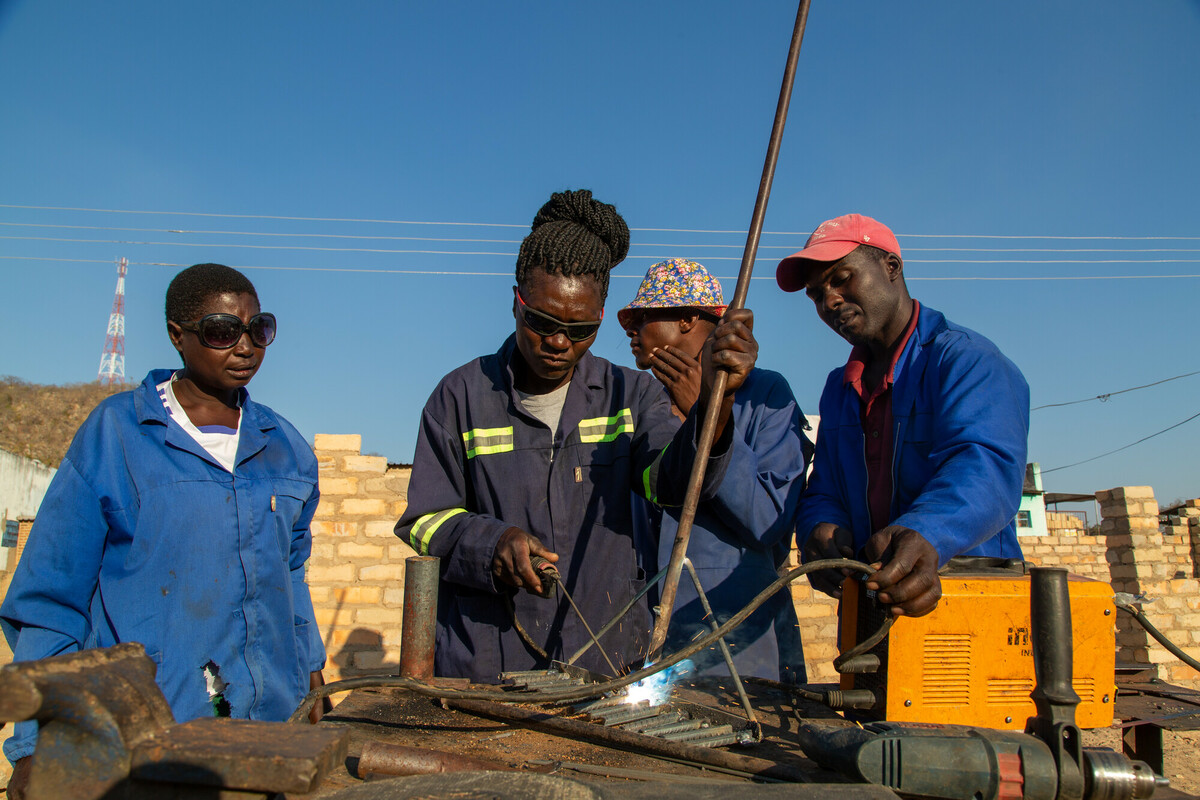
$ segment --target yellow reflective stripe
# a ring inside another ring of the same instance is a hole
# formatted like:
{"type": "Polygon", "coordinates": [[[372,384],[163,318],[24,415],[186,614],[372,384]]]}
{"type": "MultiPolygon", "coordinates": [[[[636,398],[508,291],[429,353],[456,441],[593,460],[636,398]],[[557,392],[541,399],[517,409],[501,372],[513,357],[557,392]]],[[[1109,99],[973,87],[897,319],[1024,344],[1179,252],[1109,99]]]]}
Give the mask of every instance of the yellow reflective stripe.
{"type": "Polygon", "coordinates": [[[643,473],[643,480],[644,494],[646,498],[653,503],[657,504],[658,500],[656,490],[658,475],[661,463],[669,446],[668,443],[659,453],[643,473]]]}
{"type": "Polygon", "coordinates": [[[468,460],[480,455],[492,454],[513,451],[513,426],[503,428],[475,429],[461,433],[466,449],[466,456],[468,460]]]}
{"type": "Polygon", "coordinates": [[[581,420],[578,426],[581,443],[587,443],[608,442],[613,440],[623,433],[633,434],[634,430],[631,408],[624,408],[615,416],[581,420]]]}
{"type": "Polygon", "coordinates": [[[466,508],[450,508],[428,514],[417,519],[410,530],[410,545],[421,555],[429,555],[429,543],[434,534],[444,522],[456,515],[466,513],[466,508]]]}

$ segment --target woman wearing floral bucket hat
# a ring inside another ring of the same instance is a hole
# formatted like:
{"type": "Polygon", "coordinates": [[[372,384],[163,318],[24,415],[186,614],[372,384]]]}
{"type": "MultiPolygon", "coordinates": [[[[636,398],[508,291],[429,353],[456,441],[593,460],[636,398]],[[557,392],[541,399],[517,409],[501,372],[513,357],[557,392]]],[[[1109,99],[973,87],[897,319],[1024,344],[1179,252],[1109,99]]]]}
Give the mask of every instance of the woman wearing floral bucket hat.
{"type": "MultiPolygon", "coordinates": [[[[777,578],[777,569],[786,562],[792,543],[795,514],[813,447],[803,432],[808,427],[786,380],[777,373],[755,367],[735,395],[732,416],[734,428],[728,472],[716,495],[699,506],[687,551],[719,623],[723,623],[777,578]]],[[[699,263],[678,258],[651,265],[633,301],[618,312],[618,319],[627,334],[637,367],[651,371],[666,387],[677,415],[685,418],[701,392],[699,354],[725,309],[720,283],[699,263]]],[[[797,618],[789,593],[777,593],[726,639],[740,674],[800,683],[807,680],[797,618]]],[[[634,524],[646,528],[637,539],[656,543],[657,552],[645,554],[653,572],[668,563],[681,509],[640,502],[641,515],[634,524]]],[[[710,626],[693,585],[688,579],[680,582],[666,650],[674,651],[710,626]]],[[[715,646],[694,657],[701,674],[723,675],[727,670],[715,646]]]]}

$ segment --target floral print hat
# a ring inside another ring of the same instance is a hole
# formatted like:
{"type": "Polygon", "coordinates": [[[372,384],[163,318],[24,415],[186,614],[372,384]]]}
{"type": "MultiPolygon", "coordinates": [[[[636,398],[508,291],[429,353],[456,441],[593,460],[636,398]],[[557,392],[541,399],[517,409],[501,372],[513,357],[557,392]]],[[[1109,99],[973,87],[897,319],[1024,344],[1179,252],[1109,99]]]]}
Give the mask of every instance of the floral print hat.
{"type": "Polygon", "coordinates": [[[727,307],[723,302],[720,282],[699,263],[679,258],[674,258],[654,264],[648,270],[633,301],[618,312],[618,321],[624,327],[629,323],[633,310],[647,308],[695,308],[720,316],[727,307]]]}

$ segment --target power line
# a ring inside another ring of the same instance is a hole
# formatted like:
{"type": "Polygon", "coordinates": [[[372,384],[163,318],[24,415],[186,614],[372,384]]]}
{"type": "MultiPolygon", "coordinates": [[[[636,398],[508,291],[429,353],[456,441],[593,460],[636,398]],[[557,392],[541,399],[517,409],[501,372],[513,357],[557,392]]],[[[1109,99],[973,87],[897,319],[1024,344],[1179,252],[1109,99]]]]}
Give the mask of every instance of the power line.
{"type": "Polygon", "coordinates": [[[1103,394],[1092,397],[1074,401],[1042,405],[1030,410],[1034,411],[1047,408],[1068,406],[1088,402],[1096,401],[1105,402],[1113,396],[1142,389],[1148,388],[1183,378],[1200,374],[1200,370],[1157,381],[1152,383],[1103,394]]]}
{"type": "MultiPolygon", "coordinates": [[[[390,254],[404,254],[517,257],[515,252],[413,249],[399,248],[358,248],[320,247],[308,245],[284,245],[237,243],[222,243],[115,240],[7,235],[0,235],[0,239],[85,244],[111,244],[129,246],[194,247],[220,249],[239,248],[243,249],[390,254]]],[[[1143,264],[1200,263],[1200,258],[1192,259],[909,259],[909,263],[920,264],[1062,264],[1143,264]]],[[[703,259],[709,261],[740,261],[742,257],[730,256],[710,256],[703,259]]],[[[661,255],[639,255],[628,256],[632,259],[660,259],[661,255]]],[[[655,245],[665,247],[676,247],[672,245],[655,245]]]]}
{"type": "MultiPolygon", "coordinates": [[[[907,277],[908,281],[988,281],[992,282],[1037,281],[1132,280],[1150,280],[1191,279],[1200,278],[1200,274],[1163,274],[1159,275],[1067,276],[991,276],[907,277]]],[[[412,269],[384,269],[348,267],[312,267],[233,264],[237,269],[260,269],[264,270],[345,273],[368,273],[414,275],[464,275],[484,277],[497,276],[513,276],[511,270],[502,272],[457,271],[412,269]]],[[[33,256],[0,255],[0,259],[54,262],[112,264],[112,259],[91,259],[33,256]]],[[[132,266],[158,266],[184,268],[192,265],[187,263],[129,261],[132,266]]],[[[612,274],[610,278],[642,280],[644,274],[612,274]]],[[[775,275],[753,275],[752,280],[775,282],[775,275]]],[[[737,275],[717,275],[718,280],[735,282],[737,275]]]]}
{"type": "MultiPolygon", "coordinates": [[[[293,221],[367,223],[388,224],[528,228],[528,224],[406,220],[359,218],[313,217],[202,212],[168,211],[25,205],[21,204],[0,204],[0,208],[60,211],[79,211],[83,212],[246,219],[264,219],[293,221]]],[[[1200,241],[1200,236],[1079,236],[992,234],[911,234],[897,233],[898,237],[915,238],[966,238],[1058,240],[1113,240],[1136,241],[1167,240],[1190,240],[1200,241]]],[[[636,231],[727,234],[746,234],[744,229],[731,230],[671,228],[631,228],[636,231]]],[[[808,236],[811,231],[763,231],[764,235],[808,236]]]]}
{"type": "Polygon", "coordinates": [[[1181,426],[1199,417],[1200,417],[1200,412],[1186,419],[1169,427],[1124,446],[1093,457],[1088,459],[1063,466],[1041,471],[1042,475],[1066,469],[1085,464],[1130,448],[1181,426]]]}
{"type": "MultiPolygon", "coordinates": [[[[0,222],[0,226],[52,229],[87,230],[198,235],[225,235],[259,237],[273,237],[395,241],[428,241],[441,242],[519,244],[521,239],[500,239],[465,237],[444,237],[347,234],[221,230],[177,229],[10,222],[0,222]]],[[[1200,253],[1200,249],[1178,248],[929,248],[907,247],[904,252],[944,252],[1023,253],[1040,252],[1059,253],[1200,253]]],[[[630,247],[667,247],[683,250],[700,247],[718,249],[743,249],[745,244],[632,242],[630,247]]],[[[795,244],[782,245],[760,245],[759,250],[772,250],[791,251],[797,248],[795,244]]],[[[91,241],[87,240],[62,240],[67,241],[91,241]]]]}

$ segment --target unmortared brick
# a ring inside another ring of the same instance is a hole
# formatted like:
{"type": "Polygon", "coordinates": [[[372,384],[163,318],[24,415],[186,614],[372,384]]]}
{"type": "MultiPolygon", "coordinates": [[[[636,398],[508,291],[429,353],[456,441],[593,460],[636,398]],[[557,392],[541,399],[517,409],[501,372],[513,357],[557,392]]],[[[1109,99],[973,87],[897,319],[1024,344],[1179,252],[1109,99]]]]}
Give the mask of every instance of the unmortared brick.
{"type": "Polygon", "coordinates": [[[361,434],[345,434],[341,435],[329,434],[316,434],[314,441],[314,450],[322,452],[340,452],[351,451],[358,454],[361,450],[361,434]]]}

